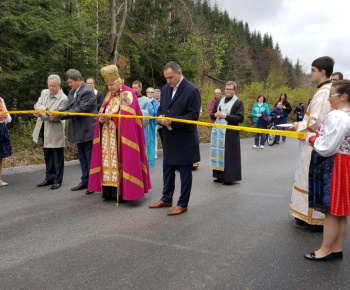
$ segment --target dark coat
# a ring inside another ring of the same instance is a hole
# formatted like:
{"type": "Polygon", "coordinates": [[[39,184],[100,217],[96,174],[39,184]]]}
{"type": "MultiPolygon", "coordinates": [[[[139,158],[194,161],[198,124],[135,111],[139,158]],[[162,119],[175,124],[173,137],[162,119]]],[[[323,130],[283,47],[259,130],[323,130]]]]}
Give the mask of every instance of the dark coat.
{"type": "MultiPolygon", "coordinates": [[[[239,130],[226,130],[225,139],[225,149],[224,158],[225,166],[224,171],[213,170],[213,177],[215,178],[222,179],[226,182],[234,182],[242,180],[241,165],[241,158],[240,141],[239,130]]],[[[230,113],[226,116],[227,125],[231,125],[238,126],[244,119],[244,105],[241,99],[237,99],[232,107],[230,113]]],[[[218,111],[220,100],[218,100],[215,104],[214,108],[210,117],[215,120],[217,118],[213,115],[218,111]]]]}
{"type": "Polygon", "coordinates": [[[96,94],[97,102],[97,111],[99,111],[99,109],[100,109],[102,105],[104,100],[104,96],[102,92],[101,91],[97,91],[97,96],[96,94]]]}
{"type": "MultiPolygon", "coordinates": [[[[84,116],[61,115],[60,119],[69,119],[68,138],[69,142],[74,143],[81,143],[93,140],[96,121],[96,117],[84,116]]],[[[64,112],[87,113],[97,113],[97,104],[96,97],[94,93],[93,89],[84,83],[80,86],[75,99],[74,96],[75,90],[71,90],[68,95],[68,106],[58,111],[64,112]]]]}
{"type": "MultiPolygon", "coordinates": [[[[199,143],[198,130],[197,125],[177,122],[171,122],[171,131],[165,126],[163,126],[163,139],[164,161],[169,165],[189,165],[200,161],[199,143]]],[[[164,86],[161,92],[161,100],[157,115],[164,115],[167,117],[171,117],[180,119],[193,120],[198,121],[201,107],[201,97],[198,88],[184,77],[177,90],[173,99],[171,99],[173,90],[168,84],[164,86]]]]}
{"type": "Polygon", "coordinates": [[[284,110],[282,109],[280,109],[276,107],[270,112],[270,116],[274,117],[273,118],[273,122],[275,126],[276,125],[282,124],[282,119],[284,116],[284,110]],[[277,116],[281,116],[281,118],[277,118],[277,116]]]}

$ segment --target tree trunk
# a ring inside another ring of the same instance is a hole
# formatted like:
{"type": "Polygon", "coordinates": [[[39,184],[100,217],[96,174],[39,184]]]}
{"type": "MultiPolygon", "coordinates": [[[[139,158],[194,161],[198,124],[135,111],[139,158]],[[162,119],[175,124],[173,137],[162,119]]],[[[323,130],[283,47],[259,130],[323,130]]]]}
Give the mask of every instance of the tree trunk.
{"type": "Polygon", "coordinates": [[[98,60],[99,52],[99,0],[97,0],[96,3],[96,43],[95,60],[96,71],[95,74],[95,79],[97,78],[98,74],[97,69],[99,64],[98,60]]]}
{"type": "Polygon", "coordinates": [[[111,47],[111,52],[110,63],[112,64],[116,64],[118,57],[118,44],[122,35],[126,20],[128,4],[128,0],[124,0],[124,4],[123,2],[124,7],[122,20],[117,34],[117,23],[116,18],[117,14],[116,9],[116,0],[111,0],[110,4],[111,18],[111,41],[110,39],[111,47]]]}

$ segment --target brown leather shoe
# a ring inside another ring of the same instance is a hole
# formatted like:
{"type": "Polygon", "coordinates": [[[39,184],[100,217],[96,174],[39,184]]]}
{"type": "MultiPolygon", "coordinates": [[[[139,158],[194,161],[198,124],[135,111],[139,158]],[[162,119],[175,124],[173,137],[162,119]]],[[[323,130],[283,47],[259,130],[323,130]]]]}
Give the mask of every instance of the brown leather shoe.
{"type": "Polygon", "coordinates": [[[158,202],[151,204],[149,204],[149,208],[155,208],[170,207],[172,206],[172,202],[164,202],[161,200],[158,201],[158,202]]]}
{"type": "Polygon", "coordinates": [[[185,207],[177,206],[173,208],[166,213],[169,215],[178,215],[183,213],[187,211],[187,207],[185,207]]]}

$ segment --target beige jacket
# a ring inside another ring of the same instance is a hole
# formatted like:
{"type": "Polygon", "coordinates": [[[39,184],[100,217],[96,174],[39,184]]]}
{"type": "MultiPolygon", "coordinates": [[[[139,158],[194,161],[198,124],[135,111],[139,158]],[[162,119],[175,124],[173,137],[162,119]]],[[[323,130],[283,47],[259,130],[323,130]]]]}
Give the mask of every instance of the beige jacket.
{"type": "MultiPolygon", "coordinates": [[[[38,143],[38,141],[40,130],[44,122],[44,148],[58,148],[65,147],[65,120],[55,119],[53,117],[46,114],[42,114],[42,117],[37,118],[36,125],[32,136],[35,143],[38,143]]],[[[62,108],[66,107],[68,104],[68,99],[61,89],[58,94],[51,98],[50,93],[48,89],[44,89],[41,93],[41,95],[38,100],[34,107],[35,110],[44,110],[57,111],[62,108]]]]}

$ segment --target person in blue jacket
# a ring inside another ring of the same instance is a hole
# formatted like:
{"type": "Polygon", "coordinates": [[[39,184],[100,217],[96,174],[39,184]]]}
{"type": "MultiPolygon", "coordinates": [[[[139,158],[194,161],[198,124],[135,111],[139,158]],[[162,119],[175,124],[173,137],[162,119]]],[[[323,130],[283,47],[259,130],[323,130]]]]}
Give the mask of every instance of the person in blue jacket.
{"type": "MultiPolygon", "coordinates": [[[[278,102],[275,108],[270,112],[270,116],[274,117],[273,118],[273,123],[276,128],[277,129],[281,129],[281,127],[278,127],[278,125],[283,124],[284,112],[282,102],[278,102]]],[[[276,135],[275,144],[279,144],[280,136],[278,135],[276,135]]]]}
{"type": "MultiPolygon", "coordinates": [[[[257,102],[253,105],[252,112],[254,127],[257,128],[261,128],[266,129],[266,126],[264,125],[263,118],[266,118],[270,113],[268,105],[266,103],[266,97],[262,94],[257,97],[257,102]]],[[[264,147],[265,140],[266,136],[265,134],[255,133],[255,143],[252,148],[259,148],[263,149],[264,147]],[[260,140],[260,145],[259,143],[260,140]]]]}
{"type": "MultiPolygon", "coordinates": [[[[282,120],[282,124],[286,124],[288,121],[288,116],[289,114],[292,110],[292,108],[290,104],[287,100],[287,94],[285,93],[281,93],[281,94],[278,101],[275,103],[275,107],[276,107],[278,102],[282,102],[282,108],[284,112],[284,116],[282,120]]],[[[286,136],[282,136],[282,141],[285,142],[286,142],[286,136]]],[[[285,128],[282,128],[282,130],[285,130],[285,128]]]]}

